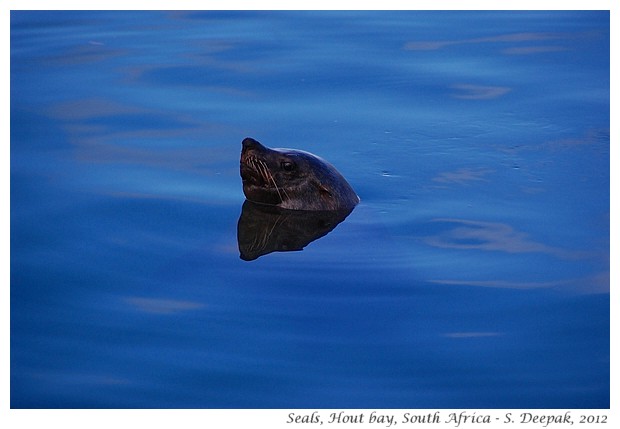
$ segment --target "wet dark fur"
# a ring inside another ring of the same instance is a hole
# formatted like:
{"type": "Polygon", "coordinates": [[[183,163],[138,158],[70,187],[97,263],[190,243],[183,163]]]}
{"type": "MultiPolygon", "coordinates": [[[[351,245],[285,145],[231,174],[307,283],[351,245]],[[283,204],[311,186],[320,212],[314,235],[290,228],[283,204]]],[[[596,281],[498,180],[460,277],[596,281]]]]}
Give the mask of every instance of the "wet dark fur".
{"type": "Polygon", "coordinates": [[[277,206],[285,209],[298,210],[350,210],[359,202],[359,198],[343,176],[329,163],[310,153],[298,150],[288,149],[271,149],[264,146],[252,138],[245,138],[242,143],[243,148],[241,153],[240,172],[242,178],[244,194],[248,200],[257,203],[277,206]]]}

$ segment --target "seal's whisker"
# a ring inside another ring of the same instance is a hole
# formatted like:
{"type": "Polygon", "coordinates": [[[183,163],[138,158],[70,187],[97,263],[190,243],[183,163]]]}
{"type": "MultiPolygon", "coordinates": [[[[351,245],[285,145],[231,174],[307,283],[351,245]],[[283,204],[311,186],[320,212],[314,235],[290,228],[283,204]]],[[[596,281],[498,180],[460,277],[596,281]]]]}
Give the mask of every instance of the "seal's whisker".
{"type": "Polygon", "coordinates": [[[282,193],[283,192],[287,199],[290,199],[289,195],[287,193],[284,188],[281,188],[282,193]]]}
{"type": "Polygon", "coordinates": [[[262,170],[261,166],[257,158],[252,158],[252,163],[253,167],[260,175],[264,180],[264,174],[262,170]]]}
{"type": "Polygon", "coordinates": [[[262,161],[258,161],[259,170],[261,175],[265,181],[265,182],[269,182],[271,177],[271,174],[266,164],[262,161]]]}
{"type": "MultiPolygon", "coordinates": [[[[260,161],[263,167],[264,167],[264,171],[267,175],[267,181],[271,181],[272,185],[273,184],[276,191],[277,192],[281,202],[285,201],[283,200],[281,192],[280,194],[280,189],[277,184],[273,176],[269,170],[264,162],[260,161]]],[[[283,188],[282,191],[284,191],[283,188]]]]}
{"type": "Polygon", "coordinates": [[[258,160],[258,159],[253,157],[252,160],[252,165],[253,167],[258,173],[265,182],[269,182],[265,174],[263,165],[262,161],[258,160]]]}
{"type": "Polygon", "coordinates": [[[275,188],[276,192],[277,192],[281,202],[284,201],[280,192],[280,188],[277,185],[277,184],[274,179],[272,175],[270,173],[269,177],[275,188]]]}

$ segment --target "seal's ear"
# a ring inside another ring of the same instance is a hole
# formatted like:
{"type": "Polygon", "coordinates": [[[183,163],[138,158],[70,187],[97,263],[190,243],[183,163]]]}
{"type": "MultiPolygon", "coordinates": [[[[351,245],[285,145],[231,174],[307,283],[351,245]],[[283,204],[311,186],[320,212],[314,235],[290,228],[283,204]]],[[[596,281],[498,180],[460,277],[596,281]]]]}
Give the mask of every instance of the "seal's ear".
{"type": "Polygon", "coordinates": [[[315,181],[313,183],[317,189],[321,197],[327,199],[332,199],[333,195],[331,191],[323,185],[320,183],[315,181]]]}

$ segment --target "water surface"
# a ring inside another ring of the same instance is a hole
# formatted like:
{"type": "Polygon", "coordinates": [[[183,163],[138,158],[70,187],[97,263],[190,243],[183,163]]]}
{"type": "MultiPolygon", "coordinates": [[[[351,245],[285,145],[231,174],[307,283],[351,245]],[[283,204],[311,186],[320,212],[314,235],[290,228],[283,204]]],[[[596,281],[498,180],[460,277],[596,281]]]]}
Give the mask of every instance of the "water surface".
{"type": "Polygon", "coordinates": [[[21,408],[609,408],[609,12],[58,12],[12,11],[11,16],[11,407],[21,408]],[[269,146],[305,149],[329,160],[346,176],[363,201],[343,222],[301,251],[271,253],[250,261],[240,259],[236,230],[244,201],[239,174],[240,141],[248,135],[269,146]]]}

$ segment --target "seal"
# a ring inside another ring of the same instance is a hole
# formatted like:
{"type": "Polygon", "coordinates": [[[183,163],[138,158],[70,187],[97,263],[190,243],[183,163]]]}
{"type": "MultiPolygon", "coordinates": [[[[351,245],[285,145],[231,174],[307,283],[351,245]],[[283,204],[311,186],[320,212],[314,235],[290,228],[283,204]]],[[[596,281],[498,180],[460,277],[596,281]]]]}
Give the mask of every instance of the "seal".
{"type": "Polygon", "coordinates": [[[352,210],[360,201],[358,196],[343,176],[331,164],[317,156],[305,151],[290,149],[274,149],[268,148],[252,138],[245,138],[242,142],[242,149],[240,161],[240,173],[243,185],[243,191],[247,199],[255,203],[277,206],[284,209],[314,211],[352,210]]]}

